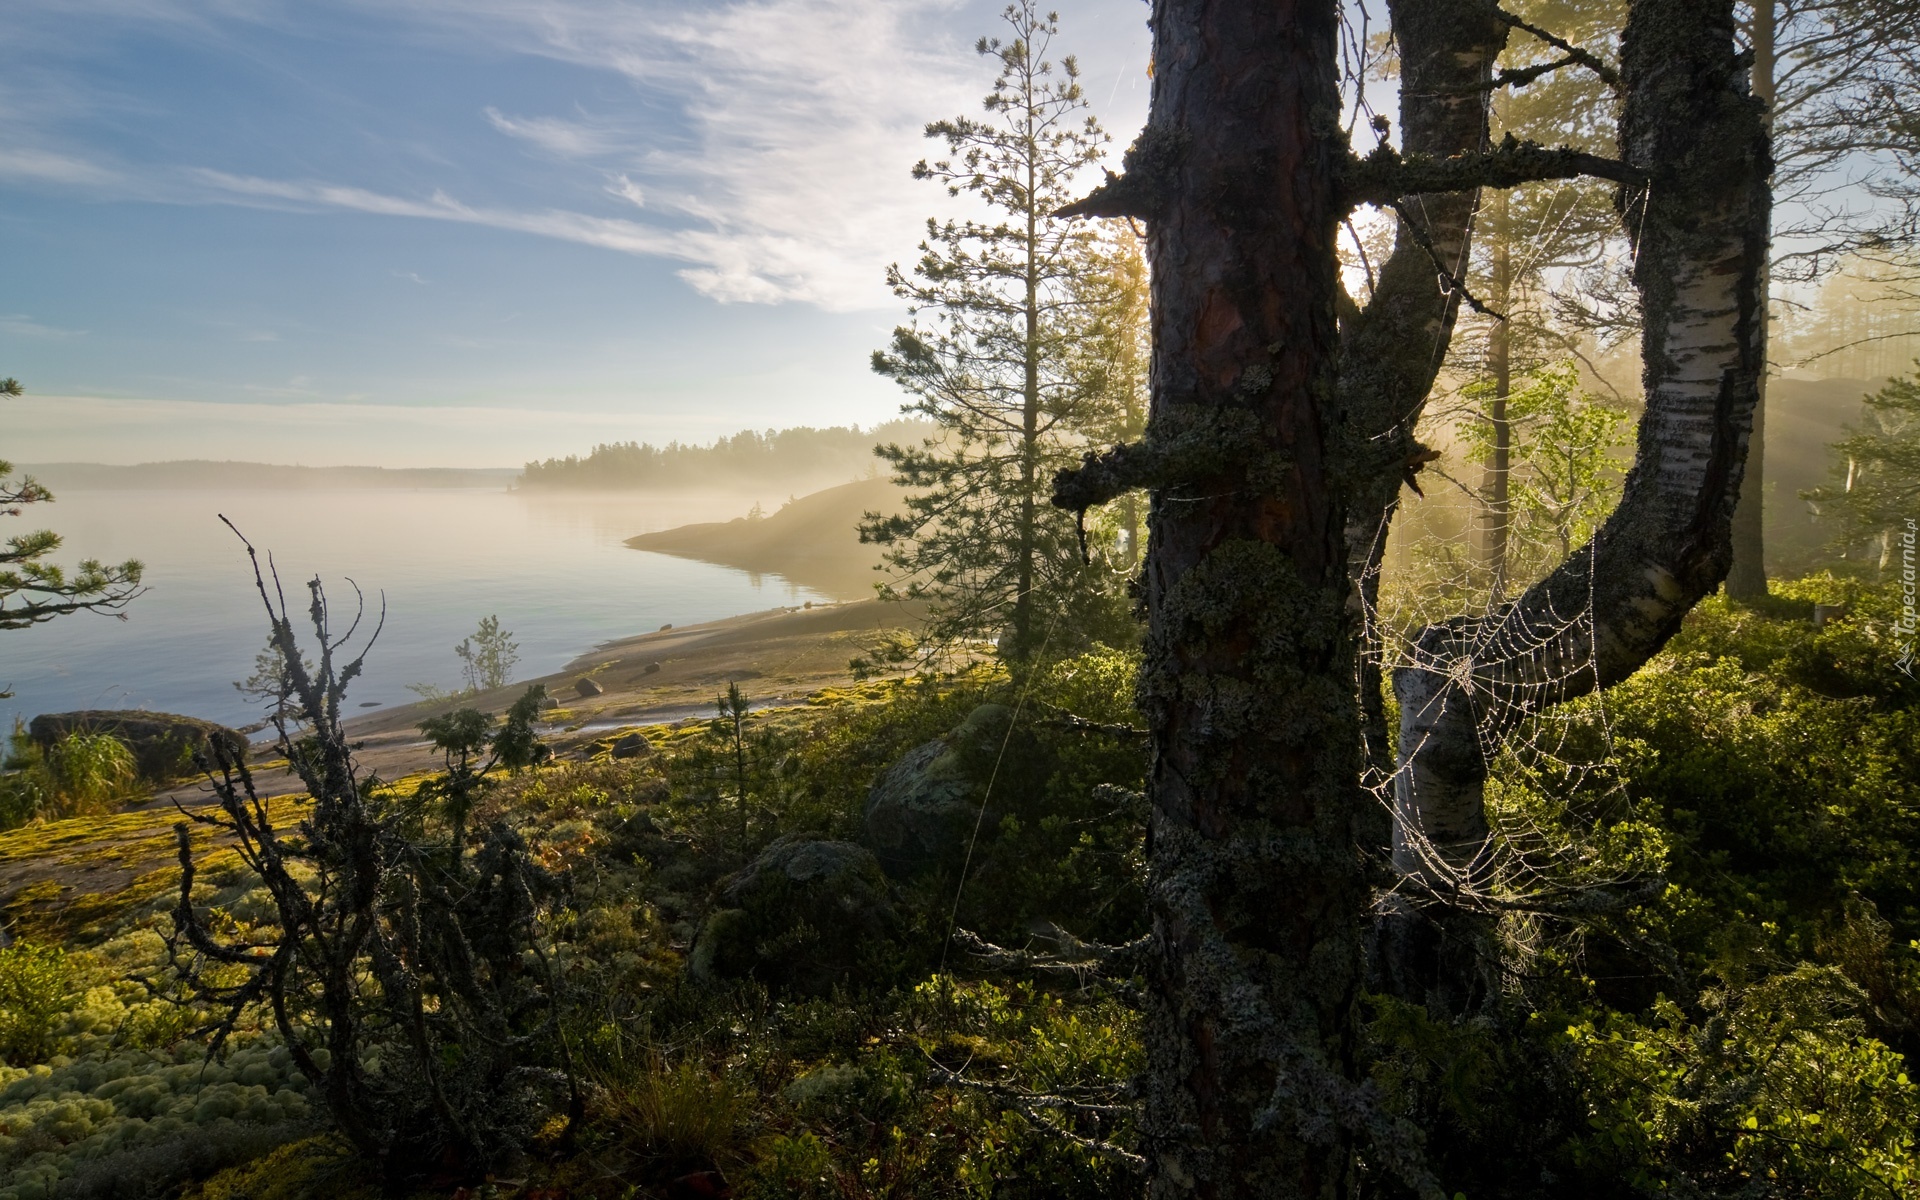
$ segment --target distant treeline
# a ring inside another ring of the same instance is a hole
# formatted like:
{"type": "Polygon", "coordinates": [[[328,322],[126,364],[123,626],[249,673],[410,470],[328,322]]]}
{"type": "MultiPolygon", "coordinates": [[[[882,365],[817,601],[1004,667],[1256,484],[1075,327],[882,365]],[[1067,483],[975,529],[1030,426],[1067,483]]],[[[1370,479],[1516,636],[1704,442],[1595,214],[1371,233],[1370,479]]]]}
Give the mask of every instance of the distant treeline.
{"type": "Polygon", "coordinates": [[[743,483],[840,482],[864,477],[881,466],[872,451],[877,443],[917,444],[933,431],[930,423],[902,419],[863,430],[857,426],[746,431],[703,445],[671,442],[663,446],[631,442],[598,445],[585,457],[572,456],[528,463],[515,485],[524,488],[613,489],[743,483]]]}

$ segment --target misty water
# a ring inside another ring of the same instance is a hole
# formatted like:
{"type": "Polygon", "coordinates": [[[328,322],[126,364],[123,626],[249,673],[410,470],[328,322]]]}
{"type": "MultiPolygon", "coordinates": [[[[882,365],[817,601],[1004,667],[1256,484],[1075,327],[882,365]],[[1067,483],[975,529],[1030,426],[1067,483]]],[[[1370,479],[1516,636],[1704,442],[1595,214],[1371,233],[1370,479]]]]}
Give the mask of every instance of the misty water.
{"type": "Polygon", "coordinates": [[[519,644],[518,678],[549,673],[603,641],[677,625],[827,598],[782,579],[628,549],[622,540],[642,532],[742,515],[754,498],[706,493],[533,496],[496,489],[184,490],[64,490],[55,504],[29,510],[15,525],[54,528],[67,540],[57,561],[142,559],[149,591],[127,607],[125,620],[83,612],[26,630],[0,633],[0,687],[16,694],[0,703],[0,730],[16,717],[85,708],[141,708],[190,714],[237,725],[259,719],[258,705],[236,692],[266,640],[267,624],[241,542],[217,519],[223,513],[276,562],[291,605],[305,612],[308,578],[321,576],[336,614],[352,615],[355,581],[368,597],[372,625],[384,594],[387,622],[348,698],[351,712],[367,701],[386,706],[413,700],[410,682],[455,687],[461,680],[453,647],[487,615],[497,615],[519,644]]]}

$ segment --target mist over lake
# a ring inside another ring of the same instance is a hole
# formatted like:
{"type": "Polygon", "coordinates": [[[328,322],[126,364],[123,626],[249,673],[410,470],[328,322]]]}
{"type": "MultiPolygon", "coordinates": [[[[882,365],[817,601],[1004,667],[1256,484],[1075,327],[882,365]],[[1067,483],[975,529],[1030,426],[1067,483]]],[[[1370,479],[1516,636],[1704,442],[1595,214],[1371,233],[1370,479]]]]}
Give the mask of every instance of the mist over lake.
{"type": "Polygon", "coordinates": [[[520,645],[516,677],[529,678],[555,670],[600,642],[645,631],[830,597],[781,578],[627,548],[622,541],[639,533],[742,515],[757,499],[771,507],[786,496],[704,491],[556,495],[508,492],[502,486],[401,488],[329,486],[322,480],[301,488],[148,486],[114,488],[48,471],[58,502],[32,511],[33,526],[53,528],[66,539],[56,561],[141,559],[149,591],[128,606],[125,621],[89,612],[7,635],[0,661],[0,685],[16,694],[0,703],[0,724],[41,713],[86,708],[141,708],[184,713],[238,725],[259,719],[259,709],[231,685],[249,675],[268,629],[242,544],[218,519],[224,513],[276,564],[291,607],[304,614],[308,579],[321,575],[337,618],[352,613],[355,581],[370,607],[358,646],[386,604],[386,625],[349,695],[350,706],[372,701],[387,706],[416,699],[406,686],[420,681],[450,688],[461,682],[453,647],[487,615],[496,615],[520,645]]]}

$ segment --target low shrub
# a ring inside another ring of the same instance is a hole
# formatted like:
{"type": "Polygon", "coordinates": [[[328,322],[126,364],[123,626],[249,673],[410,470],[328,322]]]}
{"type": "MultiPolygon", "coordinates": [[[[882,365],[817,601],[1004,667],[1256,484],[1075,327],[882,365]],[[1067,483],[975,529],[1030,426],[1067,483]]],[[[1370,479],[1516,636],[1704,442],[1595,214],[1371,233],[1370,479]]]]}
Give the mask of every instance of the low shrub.
{"type": "Polygon", "coordinates": [[[0,1060],[14,1067],[38,1062],[51,1055],[57,1018],[75,1005],[71,990],[73,974],[63,949],[22,942],[0,949],[0,1060]]]}

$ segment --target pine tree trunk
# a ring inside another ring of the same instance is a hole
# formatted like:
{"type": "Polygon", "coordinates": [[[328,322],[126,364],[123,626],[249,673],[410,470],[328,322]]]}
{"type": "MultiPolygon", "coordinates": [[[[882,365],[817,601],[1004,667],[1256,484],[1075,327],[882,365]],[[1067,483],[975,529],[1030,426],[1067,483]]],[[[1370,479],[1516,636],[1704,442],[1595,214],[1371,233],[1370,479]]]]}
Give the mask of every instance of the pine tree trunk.
{"type": "Polygon", "coordinates": [[[1337,0],[1158,0],[1152,114],[1134,156],[1161,163],[1166,200],[1150,226],[1154,355],[1148,439],[1204,444],[1190,472],[1153,493],[1145,579],[1150,615],[1140,699],[1153,731],[1148,847],[1152,919],[1142,1133],[1156,1197],[1347,1196],[1355,1186],[1354,1134],[1339,1118],[1351,1111],[1361,926],[1368,895],[1353,840],[1364,799],[1357,785],[1358,714],[1352,684],[1357,630],[1347,607],[1341,426],[1335,407],[1336,177],[1342,154],[1336,74],[1337,0]]]}
{"type": "Polygon", "coordinates": [[[1731,527],[1764,366],[1765,270],[1770,212],[1768,138],[1735,45],[1732,0],[1634,0],[1623,39],[1622,158],[1650,175],[1651,187],[1622,192],[1623,224],[1636,242],[1634,277],[1642,300],[1645,409],[1621,503],[1593,540],[1523,596],[1477,621],[1453,621],[1419,633],[1410,665],[1393,673],[1401,717],[1394,862],[1398,871],[1442,891],[1480,886],[1487,845],[1485,748],[1498,745],[1524,714],[1610,686],[1635,672],[1665,644],[1689,609],[1723,580],[1732,556],[1731,527]]]}
{"type": "MultiPolygon", "coordinates": [[[[1725,584],[1730,597],[1747,603],[1767,598],[1768,579],[1765,567],[1764,508],[1764,474],[1766,374],[1759,381],[1759,398],[1755,410],[1744,483],[1733,521],[1733,561],[1725,584]]],[[[1768,129],[1771,133],[1777,74],[1777,23],[1776,0],[1754,0],[1749,31],[1753,55],[1752,86],[1755,97],[1766,105],[1768,129]]]]}
{"type": "MultiPolygon", "coordinates": [[[[1039,215],[1029,202],[1027,213],[1024,365],[1022,425],[1020,448],[1020,503],[1017,552],[1018,556],[1012,642],[1014,657],[1025,658],[1036,651],[1033,639],[1033,593],[1035,573],[1038,470],[1040,389],[1039,300],[1038,283],[1039,259],[1039,215]]],[[[1027,196],[1033,196],[1034,172],[1029,171],[1027,196]]]]}
{"type": "Polygon", "coordinates": [[[1490,305],[1498,315],[1490,328],[1488,349],[1492,391],[1487,408],[1491,430],[1491,447],[1484,480],[1486,535],[1486,562],[1490,579],[1490,595],[1495,603],[1499,602],[1507,585],[1511,516],[1509,494],[1511,451],[1511,427],[1506,408],[1512,391],[1511,324],[1506,318],[1512,301],[1512,237],[1510,196],[1505,191],[1496,191],[1489,204],[1491,265],[1490,278],[1490,305]]]}

